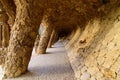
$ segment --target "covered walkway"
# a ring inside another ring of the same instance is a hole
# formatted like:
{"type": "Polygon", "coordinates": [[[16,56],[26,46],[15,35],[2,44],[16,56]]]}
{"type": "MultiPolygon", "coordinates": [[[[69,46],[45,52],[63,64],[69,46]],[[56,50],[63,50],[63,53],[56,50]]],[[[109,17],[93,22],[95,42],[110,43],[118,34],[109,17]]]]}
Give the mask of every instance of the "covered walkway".
{"type": "Polygon", "coordinates": [[[67,54],[63,45],[60,41],[58,42],[53,46],[51,47],[53,48],[48,48],[47,50],[47,54],[43,54],[36,56],[34,54],[34,49],[33,51],[33,55],[30,62],[28,70],[29,68],[29,71],[25,74],[17,78],[13,79],[7,79],[10,80],[75,80],[74,77],[74,73],[71,67],[68,59],[67,54]]]}

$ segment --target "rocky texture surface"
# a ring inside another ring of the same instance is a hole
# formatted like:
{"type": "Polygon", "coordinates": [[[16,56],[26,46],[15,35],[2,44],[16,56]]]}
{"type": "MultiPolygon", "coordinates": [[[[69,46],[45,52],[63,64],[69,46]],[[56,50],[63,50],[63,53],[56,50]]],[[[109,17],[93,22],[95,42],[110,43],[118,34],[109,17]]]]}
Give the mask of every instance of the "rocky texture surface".
{"type": "Polygon", "coordinates": [[[50,39],[50,37],[52,33],[52,26],[51,28],[50,24],[46,24],[48,25],[45,25],[45,28],[40,38],[39,44],[37,49],[36,54],[45,54],[46,52],[47,47],[50,39]]]}
{"type": "Polygon", "coordinates": [[[75,73],[75,78],[76,76],[77,80],[120,80],[120,36],[120,7],[118,6],[117,6],[113,8],[112,9],[108,14],[101,18],[96,18],[89,21],[86,25],[82,31],[79,27],[76,31],[75,31],[67,38],[64,39],[65,43],[68,54],[72,67],[73,68],[75,73]]]}
{"type": "Polygon", "coordinates": [[[4,67],[5,62],[6,58],[5,58],[7,55],[7,48],[0,48],[0,63],[1,67],[4,67]]]}
{"type": "Polygon", "coordinates": [[[16,8],[15,4],[13,0],[0,0],[3,6],[3,7],[8,15],[9,17],[9,22],[8,20],[9,26],[13,27],[12,26],[14,25],[16,14],[16,8]]]}
{"type": "Polygon", "coordinates": [[[39,6],[41,5],[37,4],[37,5],[35,4],[39,2],[38,1],[34,1],[34,5],[31,1],[33,0],[29,0],[27,3],[25,0],[20,1],[20,2],[17,0],[15,0],[15,4],[17,5],[17,9],[16,18],[14,25],[12,28],[11,32],[11,36],[8,50],[7,56],[4,58],[6,58],[5,62],[4,71],[4,78],[6,78],[15,77],[20,75],[26,72],[28,67],[28,63],[29,63],[32,51],[34,44],[35,39],[37,34],[37,31],[39,27],[39,24],[42,18],[42,17],[38,15],[41,14],[40,8],[39,6]],[[29,10],[31,9],[31,8],[31,6],[36,9],[29,10]],[[28,3],[29,5],[26,4],[28,3]]]}
{"type": "MultiPolygon", "coordinates": [[[[34,57],[35,53],[33,50],[33,55],[29,64],[28,70],[29,70],[28,72],[20,77],[13,79],[7,79],[10,80],[75,80],[74,73],[69,62],[67,54],[63,45],[61,42],[57,42],[54,46],[51,46],[54,48],[49,48],[48,47],[46,56],[45,54],[38,55],[40,56],[35,56],[34,57]]],[[[1,68],[0,70],[0,77],[2,77],[1,74],[2,76],[1,68]]]]}
{"type": "Polygon", "coordinates": [[[0,2],[0,48],[3,48],[8,46],[9,42],[9,38],[10,34],[9,30],[10,28],[8,24],[9,23],[7,23],[9,18],[4,9],[2,4],[0,2]]]}
{"type": "MultiPolygon", "coordinates": [[[[119,44],[119,25],[120,17],[119,19],[120,4],[120,0],[50,0],[11,0],[11,3],[9,3],[9,0],[0,0],[4,6],[5,9],[8,15],[12,18],[10,22],[14,23],[12,27],[11,36],[9,47],[4,69],[5,69],[5,77],[16,77],[27,71],[28,64],[30,60],[32,50],[39,26],[40,23],[47,24],[47,28],[48,26],[50,30],[46,31],[51,34],[51,27],[55,29],[57,33],[55,40],[59,38],[63,38],[65,42],[66,46],[70,54],[69,55],[72,66],[76,74],[75,76],[79,79],[87,80],[88,79],[96,79],[98,80],[103,79],[101,80],[108,79],[106,80],[113,79],[117,79],[119,80],[119,66],[117,61],[119,61],[119,48],[118,50],[119,44]],[[13,14],[17,14],[14,16],[13,18],[13,14]],[[97,75],[102,75],[100,76],[97,75]]],[[[47,42],[39,43],[43,45],[38,46],[40,47],[45,45],[43,50],[45,53],[45,48],[46,48],[49,40],[48,40],[50,36],[47,36],[47,42]]],[[[43,39],[46,41],[44,38],[43,39]]]]}

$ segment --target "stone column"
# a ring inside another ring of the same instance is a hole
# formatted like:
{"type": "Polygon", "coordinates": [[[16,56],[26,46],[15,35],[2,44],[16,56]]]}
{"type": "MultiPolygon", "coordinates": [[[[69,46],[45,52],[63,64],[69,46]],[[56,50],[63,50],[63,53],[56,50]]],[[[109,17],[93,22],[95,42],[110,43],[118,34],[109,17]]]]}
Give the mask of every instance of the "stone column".
{"type": "Polygon", "coordinates": [[[6,10],[5,11],[9,17],[9,18],[8,22],[10,27],[12,27],[15,21],[16,13],[16,7],[14,1],[15,0],[0,0],[1,4],[5,6],[2,7],[6,10]]]}
{"type": "Polygon", "coordinates": [[[3,22],[2,31],[2,46],[4,47],[8,47],[9,43],[9,37],[10,35],[9,28],[8,24],[4,23],[3,22]]]}
{"type": "Polygon", "coordinates": [[[37,53],[37,49],[39,45],[40,38],[44,28],[43,28],[42,24],[41,24],[38,31],[39,34],[37,35],[34,48],[35,49],[35,53],[37,53]]]}
{"type": "Polygon", "coordinates": [[[0,49],[2,46],[2,26],[0,24],[0,49]]]}
{"type": "Polygon", "coordinates": [[[3,22],[2,17],[1,15],[3,10],[2,11],[3,8],[1,2],[0,4],[0,49],[2,46],[2,27],[1,22],[3,22]]]}
{"type": "Polygon", "coordinates": [[[1,38],[0,42],[2,47],[7,47],[9,43],[9,38],[10,34],[9,30],[8,19],[9,19],[8,16],[3,8],[2,4],[0,2],[0,38],[1,38]]]}
{"type": "Polygon", "coordinates": [[[17,7],[16,16],[15,22],[13,27],[12,27],[10,39],[10,43],[8,49],[7,57],[6,58],[4,68],[4,78],[10,78],[19,76],[27,71],[28,66],[30,59],[32,51],[34,45],[35,39],[38,33],[37,32],[41,21],[43,16],[43,10],[40,0],[14,0],[17,7]]]}
{"type": "Polygon", "coordinates": [[[2,24],[2,46],[4,47],[8,47],[9,43],[10,31],[10,29],[8,28],[10,28],[7,22],[8,21],[8,17],[6,13],[5,12],[3,16],[4,18],[2,24]]]}
{"type": "Polygon", "coordinates": [[[55,30],[53,28],[52,33],[47,47],[50,48],[52,47],[52,45],[55,35],[55,30]]]}
{"type": "Polygon", "coordinates": [[[49,27],[49,23],[46,27],[45,25],[45,29],[44,29],[39,42],[39,45],[37,49],[37,54],[36,52],[37,56],[39,54],[45,54],[46,52],[46,51],[49,41],[52,31],[52,27],[50,25],[49,27]]]}
{"type": "Polygon", "coordinates": [[[38,44],[39,46],[40,35],[37,35],[35,42],[35,47],[34,45],[35,52],[37,52],[38,44]]]}
{"type": "Polygon", "coordinates": [[[50,44],[52,45],[56,42],[58,41],[59,37],[57,31],[55,31],[52,43],[50,44]]]}

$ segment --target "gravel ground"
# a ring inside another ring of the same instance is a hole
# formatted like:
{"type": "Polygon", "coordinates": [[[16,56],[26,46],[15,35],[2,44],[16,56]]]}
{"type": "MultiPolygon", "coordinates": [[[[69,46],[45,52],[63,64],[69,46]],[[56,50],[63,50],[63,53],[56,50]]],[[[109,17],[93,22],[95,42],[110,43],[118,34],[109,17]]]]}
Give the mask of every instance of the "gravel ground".
{"type": "MultiPolygon", "coordinates": [[[[60,41],[56,43],[53,47],[54,48],[48,48],[47,50],[47,54],[42,54],[38,56],[34,56],[34,49],[33,51],[33,55],[30,62],[29,67],[29,71],[25,74],[17,78],[13,79],[6,79],[9,80],[75,80],[74,77],[74,73],[72,69],[68,60],[67,53],[66,54],[65,49],[62,43],[60,41]]],[[[1,78],[1,74],[2,74],[0,69],[0,76],[1,78]]]]}

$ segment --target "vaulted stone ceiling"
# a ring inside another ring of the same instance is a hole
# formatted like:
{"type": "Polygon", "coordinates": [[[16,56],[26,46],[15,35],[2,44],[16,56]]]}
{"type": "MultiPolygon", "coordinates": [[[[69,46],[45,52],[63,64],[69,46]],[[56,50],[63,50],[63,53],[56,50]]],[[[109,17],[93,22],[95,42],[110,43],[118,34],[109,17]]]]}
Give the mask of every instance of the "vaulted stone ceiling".
{"type": "MultiPolygon", "coordinates": [[[[71,27],[75,27],[74,28],[78,25],[82,27],[87,21],[95,17],[98,17],[102,15],[100,14],[104,15],[101,13],[104,13],[104,5],[110,2],[113,3],[111,2],[116,2],[117,0],[116,1],[112,0],[114,1],[104,0],[63,0],[65,1],[57,0],[40,0],[41,9],[45,10],[44,11],[44,13],[43,13],[46,18],[47,16],[48,21],[53,25],[51,26],[55,26],[57,28],[55,29],[60,29],[60,28],[64,29],[69,28],[74,29],[71,27]]],[[[6,4],[5,8],[9,8],[7,9],[6,9],[8,13],[9,16],[13,18],[15,17],[15,12],[16,14],[15,7],[15,3],[14,5],[13,1],[3,0],[5,1],[1,0],[3,4],[5,2],[11,3],[10,4],[11,6],[12,4],[12,7],[8,7],[9,4],[7,4],[6,4]]],[[[13,23],[14,19],[13,22],[11,19],[10,23],[13,23]]],[[[38,2],[39,4],[39,1],[38,2]]],[[[32,7],[31,8],[32,10],[32,7]]]]}
{"type": "Polygon", "coordinates": [[[81,25],[81,27],[90,19],[95,17],[99,17],[101,12],[103,11],[99,9],[101,8],[101,6],[105,4],[101,1],[97,0],[88,0],[90,1],[86,0],[88,1],[82,0],[70,0],[72,1],[66,0],[63,1],[59,0],[51,0],[53,1],[48,1],[48,3],[46,3],[46,6],[44,10],[45,10],[45,15],[49,16],[48,18],[52,24],[52,25],[56,27],[56,29],[58,29],[63,28],[61,29],[71,28],[71,29],[81,25]]]}

